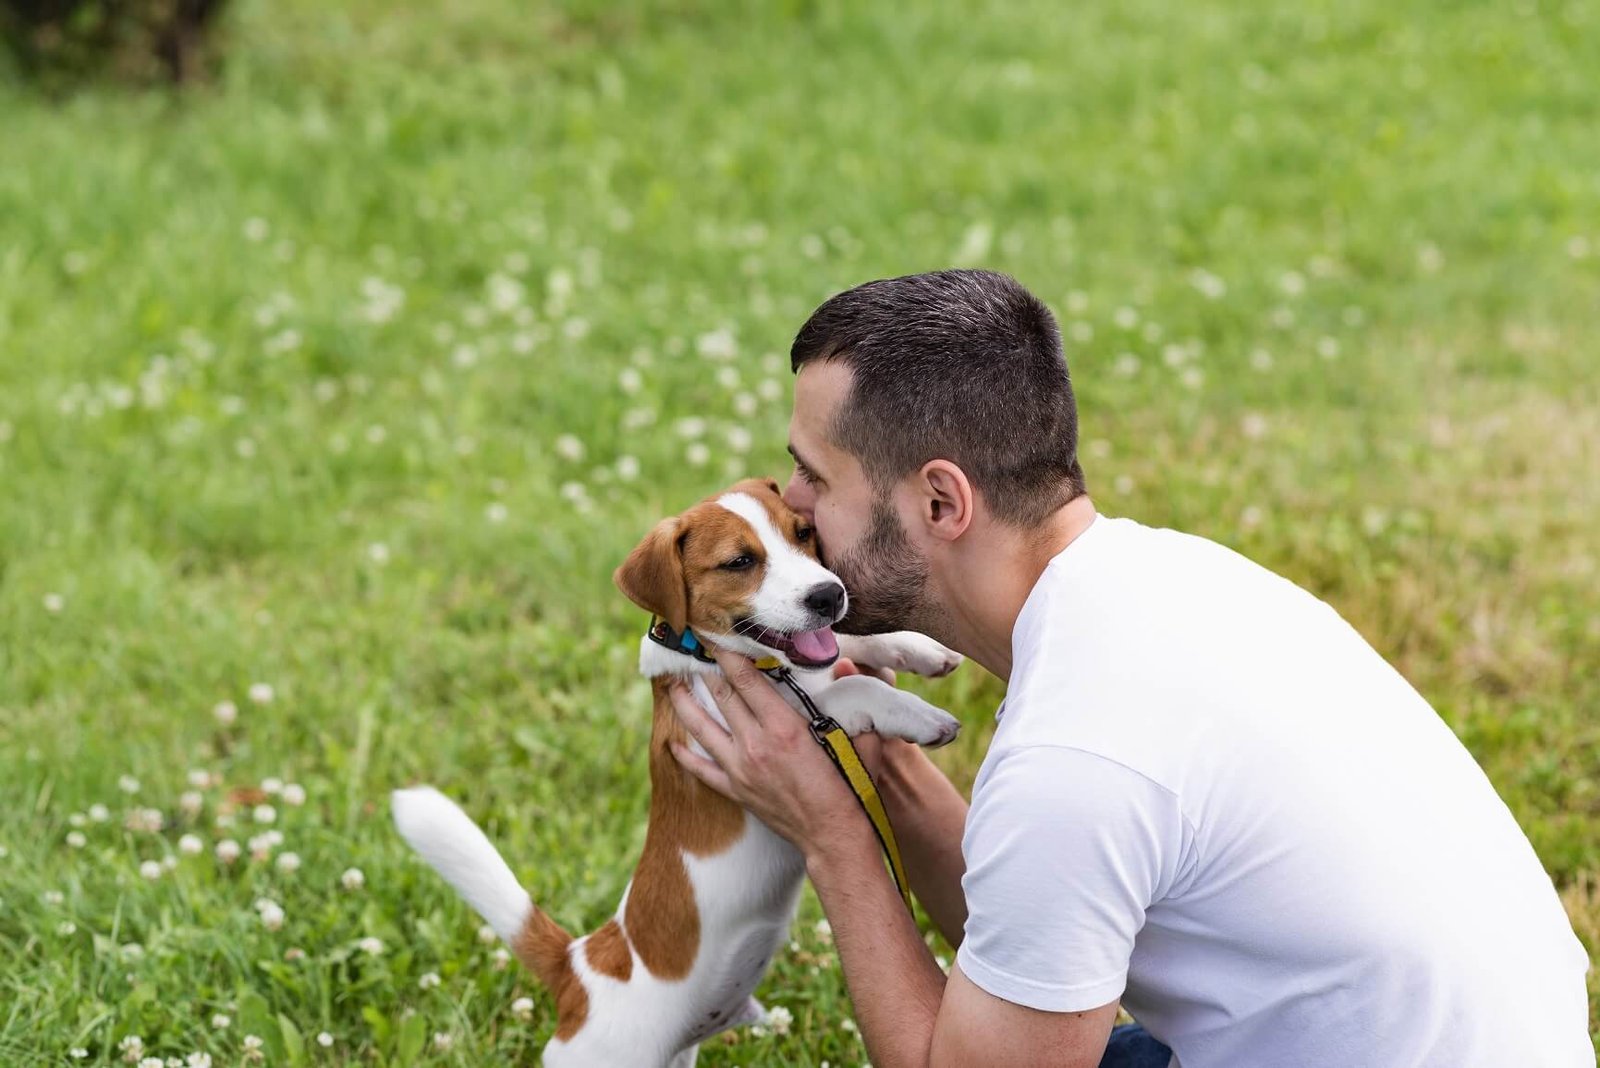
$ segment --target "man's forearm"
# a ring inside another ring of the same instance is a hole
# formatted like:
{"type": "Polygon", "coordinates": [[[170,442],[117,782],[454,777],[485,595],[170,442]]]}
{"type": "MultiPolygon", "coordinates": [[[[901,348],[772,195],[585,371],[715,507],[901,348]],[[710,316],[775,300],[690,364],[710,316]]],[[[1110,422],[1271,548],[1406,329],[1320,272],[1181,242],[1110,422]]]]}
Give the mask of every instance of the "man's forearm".
{"type": "Polygon", "coordinates": [[[946,977],[934,960],[884,867],[876,840],[863,820],[859,832],[847,835],[807,858],[808,873],[828,917],[860,1029],[872,1064],[880,1068],[926,1068],[946,977]]]}
{"type": "Polygon", "coordinates": [[[968,809],[967,802],[921,749],[909,743],[885,739],[879,786],[902,852],[913,892],[950,946],[960,946],[968,911],[960,883],[965,867],[960,845],[968,809]]]}

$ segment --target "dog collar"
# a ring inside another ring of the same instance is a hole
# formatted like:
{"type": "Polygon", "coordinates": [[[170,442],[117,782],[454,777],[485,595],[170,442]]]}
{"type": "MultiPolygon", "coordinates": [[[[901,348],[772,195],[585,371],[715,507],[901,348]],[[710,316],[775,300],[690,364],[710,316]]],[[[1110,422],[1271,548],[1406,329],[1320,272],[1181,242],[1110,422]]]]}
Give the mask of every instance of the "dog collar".
{"type": "MultiPolygon", "coordinates": [[[[715,660],[706,650],[703,643],[687,627],[681,632],[676,631],[664,620],[653,616],[647,636],[650,641],[673,652],[685,655],[706,664],[715,664],[715,660]]],[[[782,667],[781,661],[771,656],[754,661],[755,666],[764,671],[771,671],[782,667]]]]}

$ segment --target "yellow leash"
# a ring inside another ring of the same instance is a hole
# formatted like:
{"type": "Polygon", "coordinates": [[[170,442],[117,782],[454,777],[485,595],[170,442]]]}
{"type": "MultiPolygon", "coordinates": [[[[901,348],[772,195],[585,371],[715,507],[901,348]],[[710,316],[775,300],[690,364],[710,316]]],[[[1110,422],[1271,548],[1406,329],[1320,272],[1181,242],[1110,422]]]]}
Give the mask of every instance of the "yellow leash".
{"type": "Polygon", "coordinates": [[[787,686],[800,701],[810,719],[809,726],[813,737],[829,756],[855,795],[868,817],[879,840],[898,890],[908,910],[912,908],[909,887],[897,841],[880,794],[847,733],[836,721],[821,712],[807,693],[794,680],[790,671],[774,659],[756,661],[755,665],[777,681],[787,686]]]}

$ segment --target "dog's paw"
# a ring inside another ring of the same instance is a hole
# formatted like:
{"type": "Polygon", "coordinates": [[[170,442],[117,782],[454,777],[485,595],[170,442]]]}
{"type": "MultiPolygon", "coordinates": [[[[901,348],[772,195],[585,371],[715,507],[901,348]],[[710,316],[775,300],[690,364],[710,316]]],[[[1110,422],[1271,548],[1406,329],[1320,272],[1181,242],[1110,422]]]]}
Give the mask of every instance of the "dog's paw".
{"type": "Polygon", "coordinates": [[[874,717],[877,731],[882,734],[903,739],[928,748],[937,748],[948,744],[957,737],[961,724],[953,715],[911,694],[901,691],[900,696],[909,700],[899,701],[892,713],[880,713],[874,717]]]}
{"type": "Polygon", "coordinates": [[[857,658],[873,666],[930,677],[941,677],[948,674],[961,664],[963,656],[928,637],[917,632],[905,631],[874,636],[866,640],[857,658]]]}

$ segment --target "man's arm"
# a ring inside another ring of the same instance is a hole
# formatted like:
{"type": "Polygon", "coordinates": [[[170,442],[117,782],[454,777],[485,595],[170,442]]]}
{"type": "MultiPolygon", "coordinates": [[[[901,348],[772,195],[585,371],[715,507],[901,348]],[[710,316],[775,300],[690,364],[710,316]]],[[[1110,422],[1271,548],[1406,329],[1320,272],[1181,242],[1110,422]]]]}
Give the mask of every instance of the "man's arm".
{"type": "Polygon", "coordinates": [[[965,871],[960,842],[969,806],[942,771],[916,745],[897,739],[882,739],[878,786],[902,849],[908,877],[915,895],[951,947],[959,947],[968,912],[960,881],[965,871]]]}
{"type": "Polygon", "coordinates": [[[829,918],[855,1011],[872,1064],[883,1068],[962,1068],[981,1063],[987,1068],[1093,1068],[1100,1062],[1117,1009],[1116,1002],[1083,1012],[1049,1013],[1026,1008],[989,995],[954,968],[947,981],[932,958],[884,870],[876,841],[868,834],[847,833],[808,855],[807,869],[829,918]]]}
{"type": "Polygon", "coordinates": [[[719,650],[716,654],[725,676],[707,681],[729,727],[725,730],[702,709],[684,686],[668,690],[680,720],[713,759],[702,757],[677,744],[673,750],[680,763],[703,782],[739,803],[800,849],[830,921],[863,1036],[877,1068],[963,1067],[980,1061],[990,1068],[1095,1068],[1104,1049],[1116,1002],[1084,1013],[1039,1013],[985,994],[958,973],[947,984],[885,871],[872,828],[852,794],[800,719],[748,660],[719,650]],[[1010,1029],[997,1039],[995,1029],[1010,1029]]]}

